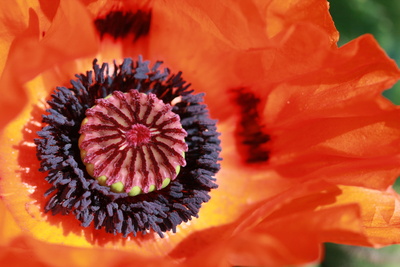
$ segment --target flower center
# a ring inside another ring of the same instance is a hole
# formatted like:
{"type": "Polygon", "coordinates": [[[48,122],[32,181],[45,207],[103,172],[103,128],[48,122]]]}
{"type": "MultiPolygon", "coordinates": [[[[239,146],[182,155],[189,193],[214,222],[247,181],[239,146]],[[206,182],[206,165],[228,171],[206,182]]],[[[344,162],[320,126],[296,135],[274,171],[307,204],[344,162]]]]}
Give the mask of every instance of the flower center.
{"type": "Polygon", "coordinates": [[[131,128],[125,135],[127,142],[130,146],[136,147],[147,143],[150,141],[151,133],[149,128],[144,125],[140,124],[133,124],[131,128]]]}
{"type": "Polygon", "coordinates": [[[176,178],[181,166],[187,165],[183,154],[189,149],[184,140],[188,133],[181,126],[179,116],[173,112],[170,104],[165,104],[153,94],[140,93],[136,90],[131,90],[126,93],[115,91],[105,98],[96,100],[96,105],[86,111],[86,117],[81,124],[79,144],[82,159],[89,174],[98,180],[101,185],[110,186],[113,192],[126,192],[130,196],[135,196],[142,193],[146,193],[166,187],[170,182],[176,178]]]}
{"type": "Polygon", "coordinates": [[[98,236],[96,230],[101,229],[113,235],[120,234],[124,237],[132,237],[154,231],[162,238],[167,231],[175,233],[178,225],[198,216],[202,205],[210,200],[210,191],[218,187],[214,176],[220,168],[220,142],[215,120],[211,120],[202,94],[195,94],[180,72],[172,74],[168,68],[160,69],[162,62],[158,61],[151,66],[139,56],[138,61],[127,58],[119,65],[114,62],[112,72],[109,63],[97,64],[97,60],[93,60],[93,69],[83,74],[77,74],[69,87],[57,87],[48,102],[47,114],[43,115],[43,123],[47,125],[37,132],[39,137],[35,140],[37,147],[37,156],[40,161],[40,171],[46,173],[46,180],[51,186],[43,195],[48,199],[43,211],[63,215],[72,214],[85,228],[84,236],[98,236]],[[137,194],[149,192],[167,186],[157,192],[131,197],[137,194]]]}

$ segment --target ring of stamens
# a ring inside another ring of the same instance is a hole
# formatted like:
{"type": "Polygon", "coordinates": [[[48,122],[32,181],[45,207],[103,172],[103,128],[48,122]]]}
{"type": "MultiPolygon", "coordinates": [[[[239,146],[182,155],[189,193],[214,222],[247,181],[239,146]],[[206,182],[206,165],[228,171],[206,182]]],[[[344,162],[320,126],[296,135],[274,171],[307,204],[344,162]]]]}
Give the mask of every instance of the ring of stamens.
{"type": "Polygon", "coordinates": [[[189,149],[184,140],[188,133],[181,126],[179,116],[173,112],[170,104],[165,104],[153,94],[145,94],[133,89],[125,93],[115,91],[105,98],[96,100],[96,105],[86,111],[86,117],[81,124],[79,144],[81,151],[81,157],[89,174],[98,180],[100,184],[109,186],[113,192],[125,192],[132,196],[162,189],[175,179],[181,166],[187,165],[183,154],[189,149]]]}
{"type": "MultiPolygon", "coordinates": [[[[70,87],[57,87],[49,99],[47,113],[43,115],[43,122],[46,126],[37,132],[38,136],[35,140],[37,147],[37,156],[40,161],[40,171],[47,174],[45,179],[50,186],[44,195],[47,200],[44,209],[47,214],[58,215],[72,214],[86,229],[85,235],[97,236],[95,229],[104,229],[105,233],[120,234],[124,237],[142,235],[153,232],[163,238],[168,230],[175,234],[178,225],[198,216],[202,205],[210,200],[210,191],[218,187],[214,177],[220,168],[220,142],[215,120],[210,119],[207,107],[204,103],[203,94],[195,94],[188,83],[182,78],[181,71],[173,75],[167,68],[161,69],[161,62],[157,61],[153,65],[139,57],[137,61],[127,58],[119,65],[114,62],[111,69],[109,63],[97,64],[97,60],[93,60],[93,69],[83,74],[77,74],[70,87]],[[176,178],[165,189],[131,198],[126,192],[117,193],[102,185],[85,171],[86,168],[79,156],[80,150],[78,144],[80,126],[87,110],[95,105],[97,100],[104,98],[116,91],[126,93],[133,88],[143,94],[154,94],[165,103],[172,105],[172,111],[179,116],[182,127],[187,133],[185,140],[189,150],[185,154],[186,166],[181,168],[176,178]]],[[[61,223],[64,217],[53,217],[61,223]]]]}

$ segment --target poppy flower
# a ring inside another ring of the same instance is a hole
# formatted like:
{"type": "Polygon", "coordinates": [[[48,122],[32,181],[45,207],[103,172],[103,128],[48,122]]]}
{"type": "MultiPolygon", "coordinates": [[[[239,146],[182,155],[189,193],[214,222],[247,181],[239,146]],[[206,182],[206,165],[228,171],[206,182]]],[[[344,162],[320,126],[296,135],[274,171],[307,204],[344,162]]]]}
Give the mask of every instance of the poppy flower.
{"type": "Polygon", "coordinates": [[[4,203],[1,207],[1,262],[17,265],[28,262],[40,266],[119,266],[133,263],[151,266],[210,266],[255,265],[278,266],[313,262],[322,258],[321,243],[326,242],[371,246],[381,246],[400,242],[396,236],[398,195],[390,188],[399,173],[399,109],[381,96],[382,91],[394,84],[400,76],[397,66],[385,54],[370,35],[363,36],[342,47],[337,47],[338,34],[328,12],[328,2],[321,0],[295,1],[252,1],[186,2],[92,1],[59,0],[51,3],[39,1],[26,6],[8,2],[0,17],[5,29],[1,84],[2,132],[0,154],[0,192],[4,203]],[[141,183],[120,174],[125,159],[131,160],[134,170],[155,178],[150,181],[141,178],[141,183]],[[111,132],[128,132],[125,144],[111,132]],[[98,145],[89,138],[109,144],[99,150],[91,152],[98,145]],[[153,132],[157,136],[153,145],[146,143],[153,132]],[[135,148],[136,157],[125,151],[127,146],[135,148]],[[104,136],[89,137],[91,132],[106,132],[104,136]],[[92,160],[100,154],[98,170],[92,160]],[[188,148],[175,146],[182,143],[182,135],[188,148]],[[163,184],[167,175],[171,180],[169,185],[163,184]]]}

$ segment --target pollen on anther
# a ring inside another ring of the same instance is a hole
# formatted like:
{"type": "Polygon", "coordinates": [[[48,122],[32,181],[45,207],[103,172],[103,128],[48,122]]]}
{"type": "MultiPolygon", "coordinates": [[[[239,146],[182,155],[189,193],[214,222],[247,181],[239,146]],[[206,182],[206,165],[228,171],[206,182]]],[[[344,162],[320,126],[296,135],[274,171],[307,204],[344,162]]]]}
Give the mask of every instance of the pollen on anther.
{"type": "Polygon", "coordinates": [[[181,166],[186,166],[184,155],[188,148],[184,138],[188,135],[181,125],[179,116],[172,112],[172,107],[159,99],[153,94],[145,94],[133,89],[125,93],[114,91],[112,95],[96,101],[96,105],[86,111],[86,117],[81,124],[79,145],[83,162],[86,166],[88,174],[97,179],[99,183],[110,187],[111,191],[119,193],[124,192],[131,196],[162,189],[175,179],[181,166]]]}

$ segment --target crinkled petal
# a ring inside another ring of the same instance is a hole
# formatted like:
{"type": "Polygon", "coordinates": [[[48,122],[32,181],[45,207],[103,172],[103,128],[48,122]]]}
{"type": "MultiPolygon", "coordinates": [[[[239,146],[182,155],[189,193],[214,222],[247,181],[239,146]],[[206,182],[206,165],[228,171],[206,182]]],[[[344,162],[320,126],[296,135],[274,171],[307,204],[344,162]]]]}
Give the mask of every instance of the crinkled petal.
{"type": "Polygon", "coordinates": [[[0,10],[0,50],[0,73],[2,73],[5,64],[8,56],[10,46],[15,37],[22,34],[26,30],[29,20],[29,7],[35,9],[38,7],[37,1],[28,1],[27,3],[23,3],[26,1],[4,1],[0,10]]]}
{"type": "MultiPolygon", "coordinates": [[[[361,208],[361,213],[362,223],[365,230],[369,242],[369,246],[379,247],[387,245],[396,244],[400,243],[400,196],[391,188],[385,191],[375,190],[361,187],[345,186],[339,186],[343,192],[343,194],[339,196],[335,206],[345,205],[351,203],[357,203],[361,208]]],[[[367,245],[356,241],[357,242],[349,242],[353,245],[367,245]]]]}
{"type": "Polygon", "coordinates": [[[288,62],[287,67],[285,65],[273,66],[269,73],[277,83],[269,93],[267,103],[264,109],[264,116],[267,123],[283,127],[291,123],[300,123],[304,120],[325,117],[336,117],[364,115],[381,112],[382,108],[390,106],[389,101],[383,99],[380,95],[384,90],[389,88],[400,78],[400,72],[393,60],[389,59],[376,42],[370,35],[363,36],[340,48],[330,48],[326,45],[316,46],[317,39],[325,37],[320,31],[320,37],[314,33],[315,40],[306,42],[310,45],[297,45],[299,40],[308,40],[304,29],[291,34],[297,36],[295,40],[288,40],[286,48],[281,51],[296,51],[296,55],[283,54],[284,58],[275,59],[275,62],[288,62]],[[284,78],[279,82],[274,79],[284,78]],[[309,59],[309,53],[314,55],[309,59]],[[314,48],[316,52],[311,53],[314,48]]]}
{"type": "Polygon", "coordinates": [[[26,235],[21,235],[10,242],[7,246],[1,247],[0,258],[0,263],[3,266],[13,266],[56,267],[90,267],[94,266],[101,267],[116,267],[128,265],[138,266],[148,266],[152,267],[161,266],[176,266],[175,262],[167,258],[155,258],[149,259],[133,253],[121,251],[117,251],[114,249],[109,249],[93,248],[85,249],[53,244],[40,241],[26,235]]]}
{"type": "MultiPolygon", "coordinates": [[[[3,97],[0,100],[1,109],[6,111],[1,117],[0,125],[3,126],[20,112],[23,106],[27,102],[26,93],[24,90],[23,84],[50,67],[54,66],[85,55],[95,54],[97,47],[97,40],[91,20],[87,12],[81,4],[75,0],[68,1],[62,0],[59,8],[50,28],[44,33],[39,32],[39,21],[37,13],[31,8],[29,15],[29,26],[25,31],[14,39],[10,47],[9,54],[0,82],[3,97]],[[39,35],[44,35],[42,39],[39,35]],[[68,49],[64,49],[67,45],[68,49]]],[[[53,88],[48,88],[49,91],[53,88]]]]}
{"type": "Polygon", "coordinates": [[[16,237],[21,233],[21,229],[19,227],[16,223],[12,215],[6,207],[3,201],[1,199],[0,204],[0,245],[3,246],[7,245],[12,239],[16,237]]]}
{"type": "Polygon", "coordinates": [[[275,36],[289,28],[294,24],[303,23],[310,23],[325,31],[329,36],[330,42],[332,45],[336,45],[339,35],[334,25],[331,17],[328,11],[329,3],[323,0],[295,0],[285,1],[273,0],[269,5],[266,13],[267,29],[267,33],[270,38],[275,36]]]}
{"type": "MultiPolygon", "coordinates": [[[[11,46],[10,54],[1,83],[1,90],[12,89],[3,100],[11,109],[3,124],[21,110],[20,115],[7,126],[1,137],[0,159],[1,171],[0,192],[19,226],[34,237],[9,235],[0,240],[11,245],[0,258],[4,263],[27,254],[35,265],[72,266],[171,265],[181,263],[191,267],[200,264],[208,266],[300,264],[319,259],[322,242],[338,242],[362,245],[378,245],[399,242],[394,235],[399,222],[396,216],[397,196],[387,191],[388,199],[383,191],[345,186],[340,189],[325,183],[322,179],[338,184],[354,185],[383,190],[389,186],[399,172],[397,110],[380,97],[381,92],[392,85],[399,77],[399,70],[385,55],[370,36],[363,37],[341,48],[336,47],[338,34],[329,15],[327,2],[322,0],[264,1],[218,1],[212,4],[194,1],[180,3],[152,1],[153,19],[150,35],[131,46],[122,41],[123,55],[133,56],[139,53],[152,60],[165,60],[172,70],[182,70],[195,89],[207,93],[206,101],[211,107],[211,114],[222,120],[223,169],[217,176],[220,188],[212,192],[212,199],[201,209],[200,218],[179,226],[177,234],[168,234],[163,240],[150,235],[144,238],[124,239],[97,232],[90,228],[84,229],[67,215],[61,224],[54,222],[49,214],[43,214],[43,206],[31,194],[43,195],[43,174],[39,174],[33,142],[43,101],[54,86],[65,84],[77,68],[64,72],[69,62],[79,57],[104,52],[105,46],[98,47],[93,22],[96,15],[90,15],[78,1],[61,0],[58,12],[54,13],[54,6],[42,7],[43,13],[31,9],[29,27],[18,35],[11,46]],[[244,165],[236,151],[232,118],[234,107],[229,91],[239,87],[248,88],[261,97],[265,124],[272,138],[272,156],[267,164],[244,165]],[[42,15],[53,24],[40,39],[42,15]],[[39,74],[43,73],[28,85],[23,85],[39,74]],[[43,84],[38,87],[34,86],[37,79],[43,84]],[[28,98],[23,98],[26,87],[28,98]]],[[[136,1],[122,1],[127,9],[137,9],[136,1]]],[[[101,7],[101,3],[89,0],[85,4],[101,7]]],[[[5,217],[6,227],[11,222],[5,217]]]]}
{"type": "Polygon", "coordinates": [[[290,215],[290,214],[279,220],[273,221],[267,219],[248,231],[239,234],[232,241],[232,249],[229,255],[231,262],[239,266],[247,264],[253,266],[281,266],[303,264],[320,260],[322,255],[321,250],[321,246],[322,242],[342,242],[345,240],[360,236],[361,229],[359,221],[359,214],[356,204],[327,210],[302,212],[298,214],[290,215]]]}
{"type": "Polygon", "coordinates": [[[277,130],[272,137],[272,145],[271,162],[282,175],[289,178],[310,179],[325,179],[338,184],[355,185],[384,190],[392,185],[400,171],[399,157],[400,149],[399,140],[400,132],[399,109],[390,111],[384,111],[375,115],[360,117],[348,117],[328,118],[313,120],[289,128],[277,130]]]}
{"type": "Polygon", "coordinates": [[[200,261],[207,266],[239,266],[243,265],[254,266],[282,266],[294,264],[302,264],[320,259],[321,253],[321,244],[328,241],[337,242],[349,239],[363,239],[361,223],[359,219],[360,213],[357,205],[349,205],[320,210],[320,207],[334,203],[337,196],[341,193],[339,189],[326,183],[316,182],[297,186],[265,201],[255,204],[253,208],[247,210],[241,218],[230,224],[208,229],[194,233],[187,238],[170,254],[174,258],[186,257],[185,263],[189,265],[200,261]]]}
{"type": "Polygon", "coordinates": [[[337,34],[329,15],[326,1],[247,1],[245,5],[240,1],[220,1],[215,3],[211,9],[206,5],[189,3],[183,4],[168,3],[168,8],[163,2],[157,2],[153,8],[153,17],[150,44],[150,56],[156,59],[163,59],[171,68],[183,70],[195,89],[206,92],[206,100],[210,107],[211,113],[221,119],[228,117],[231,113],[232,108],[225,104],[232,101],[231,90],[240,87],[251,87],[258,92],[268,93],[268,84],[275,80],[283,80],[302,67],[296,66],[297,62],[307,65],[319,66],[318,61],[319,53],[314,56],[315,52],[327,47],[332,47],[337,34]],[[296,25],[312,25],[322,34],[316,34],[308,29],[300,29],[296,38],[290,40],[285,36],[298,32],[296,25]],[[310,17],[310,6],[317,6],[317,12],[313,11],[310,17]],[[254,51],[263,51],[267,48],[266,56],[254,51]],[[268,31],[275,36],[272,40],[268,35],[268,31]],[[285,46],[281,43],[287,41],[285,46]],[[257,27],[251,27],[256,23],[257,27]],[[277,71],[281,72],[278,76],[277,71]],[[323,38],[319,37],[324,34],[323,38]]]}

